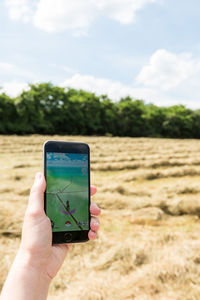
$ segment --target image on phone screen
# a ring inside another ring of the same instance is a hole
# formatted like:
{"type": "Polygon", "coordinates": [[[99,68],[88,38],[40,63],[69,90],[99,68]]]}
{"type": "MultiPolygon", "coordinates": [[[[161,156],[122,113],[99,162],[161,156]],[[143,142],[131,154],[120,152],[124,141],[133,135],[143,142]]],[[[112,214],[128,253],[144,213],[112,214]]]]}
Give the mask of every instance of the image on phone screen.
{"type": "Polygon", "coordinates": [[[53,232],[70,231],[89,230],[89,224],[88,220],[89,216],[88,203],[89,203],[88,194],[88,154],[66,153],[50,152],[46,152],[46,180],[47,184],[46,191],[46,212],[51,221],[52,229],[53,232]]]}

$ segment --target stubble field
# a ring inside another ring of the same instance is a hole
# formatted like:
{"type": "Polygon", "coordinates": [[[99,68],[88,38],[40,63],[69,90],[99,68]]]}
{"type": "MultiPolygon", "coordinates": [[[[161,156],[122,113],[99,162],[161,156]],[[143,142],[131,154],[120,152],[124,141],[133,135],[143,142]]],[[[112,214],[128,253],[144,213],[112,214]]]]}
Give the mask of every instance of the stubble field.
{"type": "Polygon", "coordinates": [[[30,188],[36,171],[42,171],[42,146],[44,141],[50,139],[72,141],[84,141],[90,144],[91,152],[91,181],[99,189],[93,200],[102,208],[101,223],[99,238],[95,241],[73,246],[70,250],[62,268],[52,284],[48,299],[92,300],[116,299],[157,300],[171,299],[176,300],[200,300],[200,140],[184,140],[131,138],[47,136],[34,135],[25,137],[11,136],[0,136],[0,167],[1,171],[0,190],[0,259],[1,269],[0,284],[2,285],[19,245],[21,228],[30,188]]]}

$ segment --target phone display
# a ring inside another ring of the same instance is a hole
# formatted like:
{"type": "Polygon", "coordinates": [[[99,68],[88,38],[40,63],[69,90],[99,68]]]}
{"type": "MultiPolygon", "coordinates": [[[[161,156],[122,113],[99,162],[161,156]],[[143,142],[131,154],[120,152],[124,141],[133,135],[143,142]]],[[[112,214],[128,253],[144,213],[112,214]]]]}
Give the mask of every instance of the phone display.
{"type": "Polygon", "coordinates": [[[46,194],[46,212],[51,221],[53,232],[57,232],[69,230],[71,231],[84,230],[89,230],[88,217],[88,158],[86,154],[62,153],[46,152],[47,169],[46,174],[47,183],[46,194]]]}
{"type": "Polygon", "coordinates": [[[45,211],[51,222],[54,241],[56,237],[57,243],[64,242],[73,242],[73,240],[79,241],[83,238],[82,233],[89,231],[89,223],[90,219],[89,210],[89,155],[86,151],[80,151],[76,145],[70,148],[69,144],[62,142],[62,152],[59,147],[56,148],[59,142],[54,142],[57,144],[52,147],[52,143],[50,149],[46,145],[45,158],[46,191],[45,194],[45,211]],[[70,235],[62,235],[65,233],[70,233],[70,235]],[[73,153],[78,152],[80,153],[73,153]]]}

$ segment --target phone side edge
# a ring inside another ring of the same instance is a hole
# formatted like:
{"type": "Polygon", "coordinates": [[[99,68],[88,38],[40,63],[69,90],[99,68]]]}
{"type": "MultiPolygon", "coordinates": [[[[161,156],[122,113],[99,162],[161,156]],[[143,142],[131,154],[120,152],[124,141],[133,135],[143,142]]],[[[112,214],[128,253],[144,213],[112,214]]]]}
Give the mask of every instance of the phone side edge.
{"type": "MultiPolygon", "coordinates": [[[[50,141],[45,141],[43,145],[43,172],[45,179],[45,183],[46,181],[46,149],[47,143],[50,141]]],[[[46,215],[46,188],[45,186],[44,197],[44,209],[46,215]]]]}

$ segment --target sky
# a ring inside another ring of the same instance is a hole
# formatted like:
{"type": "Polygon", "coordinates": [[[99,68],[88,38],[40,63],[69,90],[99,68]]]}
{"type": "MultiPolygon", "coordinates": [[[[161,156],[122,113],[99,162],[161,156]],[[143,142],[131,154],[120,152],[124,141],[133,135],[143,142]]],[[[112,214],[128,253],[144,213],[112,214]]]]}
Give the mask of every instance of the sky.
{"type": "Polygon", "coordinates": [[[166,106],[181,104],[194,109],[200,109],[200,0],[74,0],[0,0],[0,83],[1,91],[13,97],[17,96],[22,90],[28,89],[28,83],[51,82],[56,85],[81,89],[94,92],[98,95],[107,94],[113,101],[117,101],[122,97],[130,96],[136,99],[142,99],[147,103],[153,103],[160,106],[166,106]]]}

